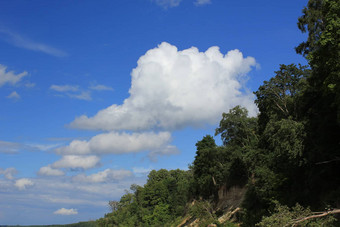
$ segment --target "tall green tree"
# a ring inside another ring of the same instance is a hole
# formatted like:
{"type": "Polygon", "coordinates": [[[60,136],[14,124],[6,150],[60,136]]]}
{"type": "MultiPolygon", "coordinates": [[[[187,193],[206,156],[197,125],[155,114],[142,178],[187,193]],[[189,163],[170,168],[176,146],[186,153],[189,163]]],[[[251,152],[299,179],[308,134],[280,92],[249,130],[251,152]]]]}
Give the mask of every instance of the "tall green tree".
{"type": "Polygon", "coordinates": [[[309,62],[312,72],[307,81],[308,85],[307,89],[304,95],[302,104],[307,122],[306,129],[307,134],[306,145],[306,159],[308,160],[309,168],[307,177],[311,192],[311,199],[314,203],[319,205],[327,200],[334,206],[340,206],[340,193],[335,193],[340,191],[340,174],[336,174],[340,172],[340,64],[340,2],[337,0],[309,0],[307,7],[303,10],[303,14],[299,19],[298,26],[302,32],[308,32],[308,36],[307,41],[301,44],[296,48],[297,52],[303,54],[309,62]]]}
{"type": "Polygon", "coordinates": [[[239,106],[236,106],[229,111],[229,113],[223,113],[222,118],[219,124],[219,126],[215,131],[215,136],[221,133],[221,138],[224,145],[235,145],[244,147],[249,146],[256,142],[257,138],[256,134],[257,126],[257,120],[254,116],[253,118],[248,117],[248,110],[239,106]]]}
{"type": "Polygon", "coordinates": [[[223,113],[219,126],[215,131],[215,136],[220,134],[225,148],[229,155],[228,161],[233,168],[230,167],[228,173],[231,175],[228,175],[230,179],[228,181],[235,182],[236,173],[236,172],[240,173],[239,178],[240,178],[240,182],[244,181],[244,175],[248,175],[248,179],[253,174],[253,170],[258,163],[259,159],[259,155],[258,144],[259,140],[258,129],[258,121],[257,117],[249,117],[247,109],[240,106],[237,106],[231,109],[230,109],[228,113],[223,113]]]}
{"type": "Polygon", "coordinates": [[[302,95],[306,88],[306,79],[311,71],[305,66],[298,65],[297,67],[294,63],[289,65],[280,65],[280,69],[274,73],[277,74],[269,80],[264,82],[254,94],[255,94],[257,98],[255,101],[258,107],[260,112],[259,117],[259,122],[260,132],[264,131],[267,123],[271,120],[278,120],[292,118],[290,119],[296,120],[301,119],[302,114],[300,108],[300,100],[302,95]]]}
{"type": "Polygon", "coordinates": [[[193,172],[194,181],[193,186],[194,187],[196,196],[201,196],[206,199],[212,196],[216,195],[216,191],[218,190],[217,185],[216,179],[221,173],[220,168],[222,164],[216,163],[221,161],[219,155],[218,148],[212,136],[206,135],[201,141],[196,142],[196,147],[197,149],[195,158],[193,164],[191,168],[193,172]]]}
{"type": "Polygon", "coordinates": [[[302,199],[304,180],[304,160],[303,156],[304,150],[305,131],[303,114],[300,108],[301,97],[306,89],[306,79],[310,71],[304,66],[292,64],[290,65],[280,65],[280,68],[270,80],[263,83],[255,93],[257,98],[255,101],[260,111],[257,122],[257,142],[251,151],[246,153],[245,157],[247,161],[250,174],[248,188],[243,205],[244,211],[243,215],[243,220],[246,226],[253,226],[260,221],[262,216],[268,214],[268,212],[273,205],[273,199],[277,200],[284,204],[293,205],[298,201],[302,199]]]}

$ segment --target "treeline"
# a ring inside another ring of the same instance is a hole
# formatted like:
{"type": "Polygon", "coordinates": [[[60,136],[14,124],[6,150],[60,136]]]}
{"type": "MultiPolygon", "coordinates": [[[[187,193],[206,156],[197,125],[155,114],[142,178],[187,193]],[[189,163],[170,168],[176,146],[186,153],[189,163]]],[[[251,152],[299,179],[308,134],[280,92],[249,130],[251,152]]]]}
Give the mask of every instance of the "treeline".
{"type": "Polygon", "coordinates": [[[110,201],[110,206],[112,209],[112,213],[106,214],[104,218],[97,220],[97,223],[101,226],[166,226],[166,223],[172,223],[174,219],[179,218],[184,214],[186,206],[191,196],[190,190],[192,183],[192,177],[190,171],[176,170],[169,171],[163,169],[158,171],[152,170],[149,175],[147,182],[144,187],[133,185],[130,188],[132,192],[128,193],[121,197],[119,202],[110,201]]]}
{"type": "Polygon", "coordinates": [[[18,225],[0,225],[0,227],[93,227],[97,226],[97,225],[96,221],[89,221],[87,222],[80,222],[71,224],[59,225],[24,225],[26,226],[18,225]]]}
{"type": "Polygon", "coordinates": [[[176,170],[168,170],[151,171],[146,184],[142,187],[135,185],[131,186],[131,192],[127,193],[118,202],[111,202],[112,212],[97,221],[99,226],[169,226],[181,223],[183,217],[199,218],[202,226],[212,223],[218,224],[215,207],[219,199],[219,191],[222,187],[229,188],[236,186],[247,190],[240,208],[235,219],[244,226],[282,226],[286,224],[325,226],[339,225],[334,216],[326,215],[321,218],[313,218],[311,210],[318,211],[332,210],[340,207],[340,36],[340,2],[336,0],[310,0],[303,11],[303,15],[298,20],[298,27],[303,32],[308,32],[308,39],[296,48],[297,53],[305,56],[310,65],[304,66],[293,64],[280,66],[274,77],[263,83],[255,93],[256,97],[255,102],[261,113],[256,117],[249,117],[246,109],[238,106],[223,114],[215,135],[220,135],[223,142],[223,146],[217,146],[212,136],[208,135],[196,143],[196,157],[188,171],[176,170]]]}

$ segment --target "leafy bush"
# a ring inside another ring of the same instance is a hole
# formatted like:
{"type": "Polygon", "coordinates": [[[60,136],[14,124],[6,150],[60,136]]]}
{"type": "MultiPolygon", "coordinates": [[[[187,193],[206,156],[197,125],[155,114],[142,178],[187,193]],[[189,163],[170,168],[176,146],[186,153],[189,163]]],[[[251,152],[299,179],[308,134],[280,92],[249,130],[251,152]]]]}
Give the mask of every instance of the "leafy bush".
{"type": "Polygon", "coordinates": [[[313,227],[322,226],[331,226],[336,220],[333,215],[329,215],[324,217],[309,219],[304,221],[298,222],[303,218],[308,217],[314,214],[309,208],[305,208],[298,204],[296,204],[291,210],[288,206],[281,205],[276,201],[276,206],[273,213],[269,216],[263,218],[261,222],[255,225],[261,227],[271,227],[294,226],[315,226],[313,227]]]}

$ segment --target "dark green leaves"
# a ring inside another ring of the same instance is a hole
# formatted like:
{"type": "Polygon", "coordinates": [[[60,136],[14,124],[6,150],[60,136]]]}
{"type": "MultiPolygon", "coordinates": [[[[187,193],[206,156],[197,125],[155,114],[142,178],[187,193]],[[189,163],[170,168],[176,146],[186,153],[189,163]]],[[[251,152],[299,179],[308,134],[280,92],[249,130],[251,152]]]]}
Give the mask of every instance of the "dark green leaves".
{"type": "Polygon", "coordinates": [[[239,107],[241,106],[236,106],[227,113],[222,113],[222,120],[220,121],[219,128],[216,128],[215,135],[221,134],[221,138],[224,144],[225,145],[229,144],[230,145],[235,145],[245,147],[250,145],[257,141],[256,130],[257,125],[256,118],[248,118],[248,111],[244,108],[239,107]]]}

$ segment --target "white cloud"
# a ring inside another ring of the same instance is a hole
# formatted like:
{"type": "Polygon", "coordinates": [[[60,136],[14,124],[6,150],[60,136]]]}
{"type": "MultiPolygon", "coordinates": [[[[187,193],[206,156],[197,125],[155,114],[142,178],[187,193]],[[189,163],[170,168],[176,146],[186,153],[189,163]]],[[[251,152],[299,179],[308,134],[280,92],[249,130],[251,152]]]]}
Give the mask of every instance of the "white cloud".
{"type": "Polygon", "coordinates": [[[62,208],[54,212],[54,214],[61,215],[74,215],[78,214],[78,213],[77,209],[70,209],[62,208]]]}
{"type": "Polygon", "coordinates": [[[20,190],[25,190],[27,187],[35,185],[33,184],[35,183],[31,180],[26,178],[22,178],[17,180],[16,179],[15,186],[20,190]]]}
{"type": "Polygon", "coordinates": [[[4,141],[0,141],[0,153],[17,153],[20,149],[23,146],[17,143],[10,142],[4,141]]]}
{"type": "Polygon", "coordinates": [[[71,154],[75,155],[94,154],[116,154],[129,153],[143,151],[148,151],[153,150],[155,151],[167,149],[171,140],[171,134],[168,132],[152,133],[154,132],[138,133],[131,133],[133,134],[112,132],[97,135],[93,137],[88,141],[84,140],[74,140],[67,146],[55,149],[58,154],[71,154]]]}
{"type": "Polygon", "coordinates": [[[17,99],[15,100],[20,99],[20,95],[15,91],[14,91],[8,95],[7,98],[12,99],[17,99]]]}
{"type": "Polygon", "coordinates": [[[75,92],[79,90],[79,87],[78,86],[68,85],[51,85],[50,88],[52,90],[60,92],[75,92]]]}
{"type": "Polygon", "coordinates": [[[59,160],[55,162],[50,166],[53,168],[65,168],[78,169],[76,168],[87,169],[92,168],[98,165],[100,160],[99,157],[93,155],[89,156],[68,155],[65,155],[59,160]]]}
{"type": "Polygon", "coordinates": [[[82,91],[81,93],[77,94],[67,94],[69,97],[77,99],[89,101],[92,100],[91,93],[90,91],[82,91]]]}
{"type": "Polygon", "coordinates": [[[17,143],[5,141],[0,141],[0,153],[18,153],[19,151],[24,150],[33,152],[38,151],[46,151],[48,150],[56,147],[60,145],[58,144],[29,144],[17,143]]]}
{"type": "Polygon", "coordinates": [[[54,169],[50,167],[52,166],[44,166],[43,168],[42,166],[38,172],[39,175],[52,176],[62,176],[66,174],[62,171],[58,169],[54,169]]]}
{"type": "Polygon", "coordinates": [[[75,128],[99,130],[146,130],[157,128],[171,130],[189,126],[201,126],[207,124],[216,124],[222,113],[237,105],[241,105],[247,108],[252,116],[256,114],[256,107],[253,101],[254,95],[249,92],[243,92],[247,89],[241,81],[246,80],[246,75],[256,63],[255,59],[251,57],[244,58],[240,50],[233,50],[224,55],[220,52],[218,47],[212,47],[204,52],[200,52],[194,47],[180,51],[173,45],[164,42],[156,48],[150,50],[138,60],[138,64],[131,74],[132,78],[130,91],[130,95],[122,105],[113,105],[100,111],[93,117],[84,116],[77,117],[70,125],[75,128]]]}
{"type": "Polygon", "coordinates": [[[8,71],[6,72],[7,67],[3,65],[0,64],[0,87],[8,83],[9,84],[14,85],[21,81],[23,77],[27,76],[28,73],[25,71],[21,73],[17,74],[16,74],[12,71],[8,71]]]}
{"type": "Polygon", "coordinates": [[[132,169],[134,174],[137,176],[141,176],[146,175],[153,169],[151,168],[137,167],[133,167],[132,169]]]}
{"type": "Polygon", "coordinates": [[[45,53],[54,56],[58,57],[62,57],[67,56],[67,52],[66,54],[65,52],[50,46],[40,43],[38,43],[23,37],[18,34],[12,32],[4,29],[0,29],[0,37],[9,43],[15,46],[26,49],[45,53]]]}
{"type": "Polygon", "coordinates": [[[111,181],[120,180],[124,178],[132,176],[132,172],[128,170],[120,170],[106,169],[106,170],[87,176],[84,174],[80,174],[74,177],[73,180],[76,181],[94,183],[108,182],[111,181]]]}
{"type": "Polygon", "coordinates": [[[91,91],[80,91],[79,86],[73,85],[52,85],[51,84],[50,89],[61,93],[67,94],[66,95],[71,98],[83,100],[88,100],[86,101],[92,100],[91,93],[91,91]]]}
{"type": "Polygon", "coordinates": [[[25,87],[30,88],[32,88],[36,86],[36,84],[35,83],[27,82],[25,85],[25,87]]]}
{"type": "Polygon", "coordinates": [[[197,0],[193,3],[196,5],[204,5],[212,3],[211,2],[211,0],[197,0]]]}
{"type": "Polygon", "coordinates": [[[178,151],[177,147],[169,145],[170,146],[165,147],[162,149],[154,150],[150,152],[149,151],[148,157],[153,161],[157,161],[157,157],[160,156],[165,156],[174,155],[179,153],[179,149],[178,151]]]}
{"type": "Polygon", "coordinates": [[[29,144],[26,146],[28,146],[32,148],[32,150],[43,151],[47,151],[57,147],[61,145],[59,144],[29,144]]]}
{"type": "Polygon", "coordinates": [[[15,168],[11,167],[12,168],[7,168],[3,170],[3,169],[0,168],[0,175],[4,175],[5,178],[9,180],[15,179],[14,178],[14,176],[12,176],[17,174],[17,170],[15,168]]]}
{"type": "Polygon", "coordinates": [[[154,2],[158,5],[164,8],[165,9],[178,6],[182,0],[152,0],[150,1],[154,2]]]}
{"type": "Polygon", "coordinates": [[[114,88],[105,85],[101,85],[97,84],[99,85],[93,85],[89,87],[91,90],[104,91],[112,91],[113,89],[114,88]]]}

